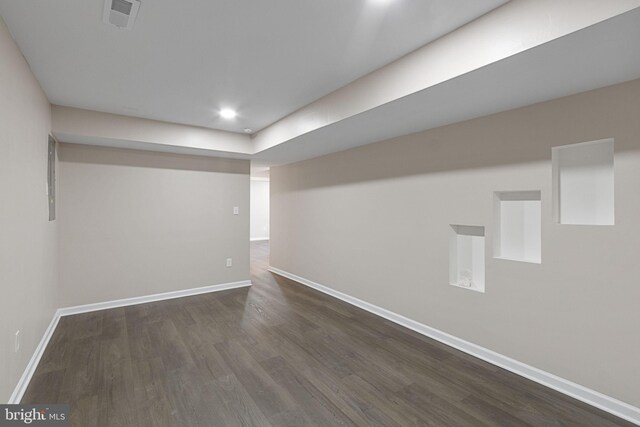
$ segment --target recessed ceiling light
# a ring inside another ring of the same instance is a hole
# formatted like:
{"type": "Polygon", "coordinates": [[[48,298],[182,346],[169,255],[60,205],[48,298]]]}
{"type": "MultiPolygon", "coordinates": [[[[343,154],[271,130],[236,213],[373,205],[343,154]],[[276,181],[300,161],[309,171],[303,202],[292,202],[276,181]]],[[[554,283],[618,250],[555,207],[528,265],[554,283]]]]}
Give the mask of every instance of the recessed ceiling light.
{"type": "Polygon", "coordinates": [[[237,116],[237,112],[235,110],[228,108],[224,108],[220,110],[220,116],[225,119],[233,119],[237,116]]]}
{"type": "Polygon", "coordinates": [[[245,128],[242,130],[246,133],[250,133],[249,134],[253,132],[251,128],[245,128]]]}

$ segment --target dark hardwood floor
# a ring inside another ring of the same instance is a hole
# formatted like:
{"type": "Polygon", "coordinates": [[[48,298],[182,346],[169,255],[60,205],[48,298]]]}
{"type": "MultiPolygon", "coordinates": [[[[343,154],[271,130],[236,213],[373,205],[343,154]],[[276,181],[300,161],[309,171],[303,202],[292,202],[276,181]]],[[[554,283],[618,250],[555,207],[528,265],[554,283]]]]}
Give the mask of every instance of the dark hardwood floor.
{"type": "Polygon", "coordinates": [[[268,272],[268,242],[252,243],[252,287],[102,311],[62,318],[24,397],[22,403],[71,403],[73,426],[305,426],[370,425],[391,426],[522,426],[617,426],[630,424],[561,394],[424,337],[347,304],[268,272]]]}

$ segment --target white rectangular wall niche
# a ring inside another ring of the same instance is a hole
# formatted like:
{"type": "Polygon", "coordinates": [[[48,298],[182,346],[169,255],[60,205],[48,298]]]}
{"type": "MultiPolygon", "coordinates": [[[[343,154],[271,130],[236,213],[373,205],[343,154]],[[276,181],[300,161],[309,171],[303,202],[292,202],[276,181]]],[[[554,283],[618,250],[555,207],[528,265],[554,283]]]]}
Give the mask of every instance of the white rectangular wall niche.
{"type": "Polygon", "coordinates": [[[563,224],[592,225],[614,225],[614,139],[609,139],[555,147],[552,150],[554,201],[554,215],[556,222],[563,224]]]}
{"type": "Polygon", "coordinates": [[[495,258],[541,264],[541,191],[508,191],[508,192],[494,192],[494,239],[493,246],[495,258]]]}
{"type": "Polygon", "coordinates": [[[451,285],[457,286],[484,293],[485,285],[485,226],[451,225],[450,248],[450,274],[449,281],[451,285]]]}

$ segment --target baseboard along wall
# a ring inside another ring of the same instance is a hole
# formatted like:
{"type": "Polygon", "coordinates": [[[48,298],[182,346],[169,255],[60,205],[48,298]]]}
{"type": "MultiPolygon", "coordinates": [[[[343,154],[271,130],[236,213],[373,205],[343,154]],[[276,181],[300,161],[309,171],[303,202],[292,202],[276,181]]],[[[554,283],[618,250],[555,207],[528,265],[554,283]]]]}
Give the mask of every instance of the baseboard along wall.
{"type": "Polygon", "coordinates": [[[53,318],[25,369],[8,402],[10,404],[16,404],[20,403],[43,354],[56,328],[61,317],[78,314],[109,309],[153,302],[228,290],[251,286],[251,280],[241,281],[195,288],[136,297],[115,300],[90,304],[61,308],[56,311],[53,318]]]}
{"type": "Polygon", "coordinates": [[[276,274],[304,285],[336,298],[433,339],[461,351],[569,396],[635,424],[640,426],[640,408],[631,405],[596,391],[534,367],[431,327],[349,295],[275,267],[270,266],[268,270],[276,274]]]}

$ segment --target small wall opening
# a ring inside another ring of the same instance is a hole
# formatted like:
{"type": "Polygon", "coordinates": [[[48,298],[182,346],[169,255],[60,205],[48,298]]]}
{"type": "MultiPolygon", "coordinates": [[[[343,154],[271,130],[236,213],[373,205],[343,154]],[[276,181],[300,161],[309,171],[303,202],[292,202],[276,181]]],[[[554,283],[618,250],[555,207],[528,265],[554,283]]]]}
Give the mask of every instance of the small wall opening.
{"type": "Polygon", "coordinates": [[[450,272],[449,283],[452,285],[484,293],[485,287],[485,226],[456,225],[451,225],[452,230],[450,240],[450,272]]]}
{"type": "Polygon", "coordinates": [[[494,258],[541,264],[541,191],[508,191],[508,192],[494,192],[494,258]]]}
{"type": "Polygon", "coordinates": [[[552,151],[554,198],[554,219],[561,224],[594,225],[614,225],[614,139],[606,139],[597,141],[554,147],[552,151]]]}

